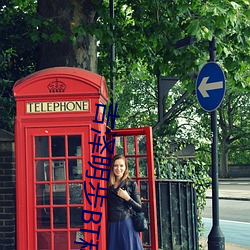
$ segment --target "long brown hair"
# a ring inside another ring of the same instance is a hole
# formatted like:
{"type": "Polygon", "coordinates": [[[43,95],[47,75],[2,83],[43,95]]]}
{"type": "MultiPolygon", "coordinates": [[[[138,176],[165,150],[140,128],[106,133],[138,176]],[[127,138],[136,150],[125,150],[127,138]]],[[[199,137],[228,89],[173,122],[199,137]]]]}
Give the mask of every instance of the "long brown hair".
{"type": "Polygon", "coordinates": [[[114,156],[111,162],[110,171],[110,175],[109,182],[108,186],[111,186],[115,184],[115,178],[114,169],[114,165],[115,161],[119,159],[123,159],[125,163],[126,168],[120,182],[122,182],[122,181],[130,179],[129,175],[128,166],[128,161],[125,157],[124,155],[118,155],[114,156]]]}

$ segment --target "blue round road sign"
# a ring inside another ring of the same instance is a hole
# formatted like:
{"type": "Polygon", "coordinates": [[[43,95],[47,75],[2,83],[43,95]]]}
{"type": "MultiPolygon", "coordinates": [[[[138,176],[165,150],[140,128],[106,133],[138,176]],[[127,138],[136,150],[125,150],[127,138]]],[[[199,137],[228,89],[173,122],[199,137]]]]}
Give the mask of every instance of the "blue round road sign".
{"type": "Polygon", "coordinates": [[[196,85],[196,94],[198,101],[200,105],[205,111],[209,111],[209,112],[213,111],[218,108],[222,101],[224,97],[225,91],[225,77],[223,72],[221,68],[217,63],[213,62],[208,62],[210,63],[205,64],[201,70],[197,78],[196,85]]]}

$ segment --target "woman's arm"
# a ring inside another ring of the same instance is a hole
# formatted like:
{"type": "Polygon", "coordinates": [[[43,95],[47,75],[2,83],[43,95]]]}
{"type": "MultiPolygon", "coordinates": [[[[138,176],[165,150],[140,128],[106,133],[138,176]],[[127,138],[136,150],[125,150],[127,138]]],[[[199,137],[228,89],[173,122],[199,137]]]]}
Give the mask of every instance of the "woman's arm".
{"type": "Polygon", "coordinates": [[[130,196],[129,193],[121,188],[118,189],[117,195],[124,199],[127,203],[127,205],[137,212],[141,212],[142,208],[140,196],[140,194],[138,190],[138,186],[137,186],[136,182],[132,182],[131,187],[131,192],[130,196]]]}

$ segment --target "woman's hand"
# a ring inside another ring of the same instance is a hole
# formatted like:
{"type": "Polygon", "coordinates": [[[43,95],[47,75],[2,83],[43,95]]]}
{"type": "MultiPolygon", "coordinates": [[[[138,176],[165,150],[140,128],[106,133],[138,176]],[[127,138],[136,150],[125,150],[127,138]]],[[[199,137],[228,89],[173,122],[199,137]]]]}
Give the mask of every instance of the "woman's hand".
{"type": "Polygon", "coordinates": [[[131,199],[131,198],[126,190],[124,190],[120,188],[119,188],[117,192],[117,195],[123,199],[127,201],[131,199]]]}

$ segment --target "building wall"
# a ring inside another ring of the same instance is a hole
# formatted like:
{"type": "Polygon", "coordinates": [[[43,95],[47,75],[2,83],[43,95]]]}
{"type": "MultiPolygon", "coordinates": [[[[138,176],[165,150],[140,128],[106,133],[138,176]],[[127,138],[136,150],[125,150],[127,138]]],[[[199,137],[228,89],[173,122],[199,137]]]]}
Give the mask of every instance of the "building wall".
{"type": "Polygon", "coordinates": [[[15,250],[15,240],[16,236],[15,231],[16,218],[15,205],[15,169],[14,146],[14,135],[6,131],[0,129],[0,250],[15,250]]]}

